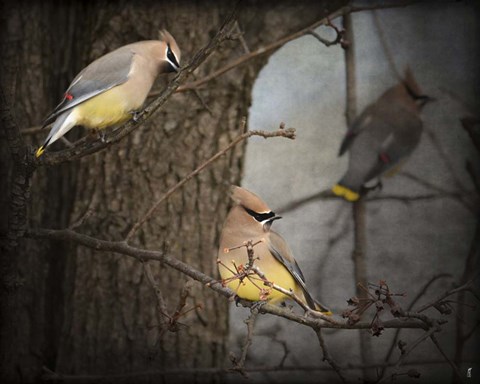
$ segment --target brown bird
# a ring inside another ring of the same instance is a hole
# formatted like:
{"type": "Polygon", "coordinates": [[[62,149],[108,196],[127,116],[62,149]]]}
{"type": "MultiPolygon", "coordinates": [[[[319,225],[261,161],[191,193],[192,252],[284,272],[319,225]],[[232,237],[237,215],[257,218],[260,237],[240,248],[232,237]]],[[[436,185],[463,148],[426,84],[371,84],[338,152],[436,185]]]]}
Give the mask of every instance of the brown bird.
{"type": "Polygon", "coordinates": [[[346,173],[342,178],[332,189],[333,193],[344,198],[349,201],[355,201],[359,199],[362,186],[374,178],[380,177],[400,164],[409,156],[418,145],[423,129],[423,125],[420,115],[422,109],[428,102],[436,100],[423,94],[413,76],[411,70],[407,68],[403,81],[385,91],[376,102],[368,106],[347,131],[339,151],[339,157],[348,150],[350,155],[348,169],[346,173]]]}
{"type": "Polygon", "coordinates": [[[81,71],[74,79],[65,93],[62,101],[46,119],[43,126],[54,123],[44,143],[36,152],[36,157],[41,156],[47,147],[64,135],[76,125],[98,130],[125,122],[133,116],[143,104],[157,76],[161,73],[178,71],[181,53],[174,38],[164,29],[160,34],[160,40],[141,41],[121,47],[97,59],[81,71]]]}
{"type": "MultiPolygon", "coordinates": [[[[277,233],[271,230],[272,221],[280,219],[257,195],[243,188],[232,186],[232,198],[235,203],[228,215],[222,231],[218,255],[219,263],[219,270],[222,280],[229,281],[227,285],[241,298],[253,301],[262,300],[263,292],[267,288],[259,276],[253,275],[242,280],[232,278],[236,273],[236,268],[247,265],[249,261],[246,246],[241,246],[251,239],[253,244],[258,243],[253,248],[255,260],[253,265],[258,268],[267,280],[288,291],[292,291],[312,309],[326,313],[331,314],[329,310],[312,298],[305,285],[305,279],[286,241],[277,233]]],[[[272,303],[282,302],[290,297],[272,288],[266,298],[272,303]]]]}

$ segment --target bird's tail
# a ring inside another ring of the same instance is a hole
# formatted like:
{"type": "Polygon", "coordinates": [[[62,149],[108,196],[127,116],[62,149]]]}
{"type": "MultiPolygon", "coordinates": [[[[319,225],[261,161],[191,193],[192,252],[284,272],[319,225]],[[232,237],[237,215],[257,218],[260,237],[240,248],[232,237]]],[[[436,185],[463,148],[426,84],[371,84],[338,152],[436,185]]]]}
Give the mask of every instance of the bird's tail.
{"type": "Polygon", "coordinates": [[[360,194],[357,192],[349,188],[338,183],[332,187],[332,192],[337,196],[342,197],[346,200],[350,202],[352,202],[356,201],[360,198],[360,194]]]}
{"type": "Polygon", "coordinates": [[[54,123],[43,145],[38,148],[35,154],[37,158],[41,156],[45,151],[46,148],[51,144],[67,133],[68,131],[76,125],[76,121],[73,115],[71,109],[58,117],[54,123]]]}
{"type": "Polygon", "coordinates": [[[333,312],[325,306],[316,300],[314,300],[315,302],[315,310],[319,311],[320,312],[324,315],[329,316],[333,315],[333,312]]]}
{"type": "Polygon", "coordinates": [[[41,145],[43,146],[40,146],[37,150],[35,154],[35,158],[36,156],[37,158],[41,156],[45,151],[46,145],[41,145]]]}
{"type": "Polygon", "coordinates": [[[302,287],[303,291],[305,300],[309,308],[313,310],[318,311],[325,315],[329,316],[333,314],[329,309],[311,296],[304,286],[302,287]]]}

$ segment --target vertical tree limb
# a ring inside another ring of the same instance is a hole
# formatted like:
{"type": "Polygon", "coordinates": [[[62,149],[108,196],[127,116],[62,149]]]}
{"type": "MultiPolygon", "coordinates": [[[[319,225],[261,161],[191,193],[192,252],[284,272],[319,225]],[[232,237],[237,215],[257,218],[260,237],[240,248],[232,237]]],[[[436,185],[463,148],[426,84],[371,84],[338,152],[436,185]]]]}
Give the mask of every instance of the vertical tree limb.
{"type": "MultiPolygon", "coordinates": [[[[354,275],[356,286],[356,293],[357,297],[365,297],[366,293],[360,289],[360,285],[367,286],[366,246],[366,211],[364,199],[362,198],[352,204],[352,213],[354,224],[354,249],[352,253],[352,257],[354,266],[354,275]]],[[[346,86],[346,113],[347,126],[351,126],[357,114],[356,71],[354,52],[354,36],[352,27],[352,18],[350,14],[343,15],[343,27],[345,30],[345,38],[348,44],[345,50],[346,86]]],[[[372,366],[372,361],[371,344],[370,335],[366,332],[360,329],[360,352],[363,366],[372,366]]],[[[373,371],[364,368],[363,375],[364,380],[372,379],[373,371]]]]}
{"type": "MultiPolygon", "coordinates": [[[[452,367],[456,366],[457,367],[461,364],[463,356],[463,351],[467,338],[465,328],[465,305],[462,305],[465,301],[466,292],[462,290],[458,294],[457,299],[459,304],[457,308],[456,326],[455,331],[456,335],[455,342],[455,352],[452,367]]],[[[479,251],[480,233],[480,221],[477,221],[476,229],[465,264],[464,272],[460,284],[465,284],[472,278],[476,270],[476,264],[479,251]]],[[[458,369],[453,368],[452,376],[452,382],[457,383],[461,383],[462,381],[461,376],[458,375],[458,369]]]]}
{"type": "Polygon", "coordinates": [[[17,240],[23,236],[26,227],[27,213],[27,203],[30,191],[30,178],[35,168],[33,164],[28,161],[28,149],[20,132],[14,118],[11,106],[8,102],[9,97],[5,94],[6,90],[4,78],[2,80],[0,95],[0,119],[8,144],[13,164],[13,169],[11,181],[10,202],[8,209],[8,231],[2,243],[2,248],[8,251],[14,248],[18,244],[17,240]]]}

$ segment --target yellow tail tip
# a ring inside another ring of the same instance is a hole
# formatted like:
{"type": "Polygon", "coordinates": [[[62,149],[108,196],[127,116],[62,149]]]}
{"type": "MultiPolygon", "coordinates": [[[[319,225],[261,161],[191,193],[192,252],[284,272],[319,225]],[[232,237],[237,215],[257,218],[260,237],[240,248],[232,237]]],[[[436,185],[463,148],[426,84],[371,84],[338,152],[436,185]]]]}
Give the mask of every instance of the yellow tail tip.
{"type": "Polygon", "coordinates": [[[45,147],[44,146],[40,146],[42,147],[39,147],[35,154],[35,158],[36,156],[37,158],[41,156],[44,152],[45,151],[45,147]]]}
{"type": "Polygon", "coordinates": [[[336,185],[332,187],[332,192],[336,195],[340,197],[342,197],[346,200],[352,202],[357,201],[360,197],[359,193],[353,191],[348,188],[345,187],[338,184],[336,184],[336,185]]]}
{"type": "Polygon", "coordinates": [[[322,314],[326,316],[332,316],[333,314],[333,312],[329,311],[321,311],[322,314]]]}

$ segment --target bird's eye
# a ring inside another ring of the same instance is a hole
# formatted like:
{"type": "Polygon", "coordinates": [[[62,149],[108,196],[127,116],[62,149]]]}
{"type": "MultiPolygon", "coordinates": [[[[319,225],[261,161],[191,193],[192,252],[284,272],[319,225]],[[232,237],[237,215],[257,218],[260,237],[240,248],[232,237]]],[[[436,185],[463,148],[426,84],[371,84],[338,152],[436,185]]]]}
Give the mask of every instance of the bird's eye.
{"type": "Polygon", "coordinates": [[[271,211],[267,213],[258,213],[245,207],[244,206],[245,211],[250,215],[257,221],[259,222],[263,222],[266,220],[273,218],[275,215],[275,213],[271,211]]]}
{"type": "Polygon", "coordinates": [[[173,53],[170,47],[170,45],[168,45],[167,48],[167,58],[171,61],[175,63],[176,61],[175,55],[173,53]]]}

